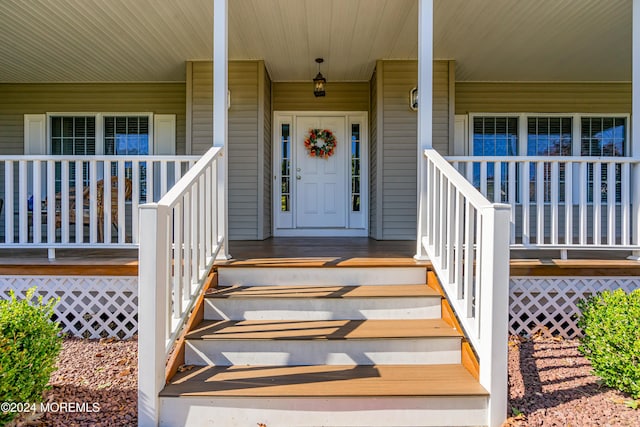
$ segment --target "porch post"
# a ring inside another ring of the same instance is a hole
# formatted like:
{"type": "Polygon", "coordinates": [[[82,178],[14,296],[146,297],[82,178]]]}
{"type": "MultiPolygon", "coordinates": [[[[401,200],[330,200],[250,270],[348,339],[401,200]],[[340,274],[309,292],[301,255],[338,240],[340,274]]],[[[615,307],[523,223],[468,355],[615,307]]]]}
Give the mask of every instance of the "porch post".
{"type": "MultiPolygon", "coordinates": [[[[632,245],[640,245],[640,136],[640,0],[633,0],[632,9],[632,95],[631,138],[631,155],[637,162],[633,164],[632,175],[632,193],[631,197],[632,205],[632,245]]],[[[640,250],[634,250],[630,259],[640,260],[640,250]]]]}
{"type": "Polygon", "coordinates": [[[418,178],[417,187],[417,224],[416,259],[423,260],[428,259],[421,242],[426,224],[426,168],[424,150],[432,147],[433,95],[433,0],[419,0],[418,39],[418,93],[419,91],[417,118],[417,174],[418,178]]]}
{"type": "Polygon", "coordinates": [[[229,259],[228,240],[228,151],[227,143],[228,139],[228,100],[227,96],[228,92],[228,0],[213,0],[214,4],[213,29],[213,146],[223,148],[222,156],[219,160],[217,181],[218,193],[223,195],[223,203],[219,206],[218,217],[218,229],[224,235],[220,236],[224,239],[224,258],[229,259]]]}

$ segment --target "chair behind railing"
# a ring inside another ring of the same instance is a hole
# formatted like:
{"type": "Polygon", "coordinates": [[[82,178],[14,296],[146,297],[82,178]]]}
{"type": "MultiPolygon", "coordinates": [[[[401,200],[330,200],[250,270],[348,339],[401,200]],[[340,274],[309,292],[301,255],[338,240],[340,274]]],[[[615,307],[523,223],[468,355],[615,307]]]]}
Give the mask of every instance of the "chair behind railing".
{"type": "MultiPolygon", "coordinates": [[[[84,226],[91,227],[91,217],[90,213],[91,205],[91,190],[90,186],[83,187],[82,197],[80,203],[72,188],[69,197],[69,225],[75,224],[79,221],[84,226]]],[[[97,224],[98,242],[105,242],[105,192],[104,179],[96,181],[96,194],[97,224]]],[[[108,232],[110,232],[112,227],[118,230],[119,182],[119,178],[113,175],[110,179],[111,183],[110,190],[110,201],[109,206],[110,216],[108,232]]],[[[55,226],[56,230],[61,228],[63,220],[62,213],[62,198],[61,193],[57,193],[55,198],[56,202],[56,218],[55,226]]],[[[132,194],[132,181],[127,178],[123,178],[124,200],[130,202],[132,194]]],[[[130,241],[129,236],[126,240],[130,241]]]]}
{"type": "Polygon", "coordinates": [[[98,156],[3,156],[0,160],[0,196],[3,200],[3,212],[0,224],[0,247],[47,248],[54,257],[54,248],[135,248],[138,243],[138,204],[159,200],[189,169],[200,156],[98,156]],[[111,185],[100,184],[101,179],[106,183],[111,181],[111,185]]]}

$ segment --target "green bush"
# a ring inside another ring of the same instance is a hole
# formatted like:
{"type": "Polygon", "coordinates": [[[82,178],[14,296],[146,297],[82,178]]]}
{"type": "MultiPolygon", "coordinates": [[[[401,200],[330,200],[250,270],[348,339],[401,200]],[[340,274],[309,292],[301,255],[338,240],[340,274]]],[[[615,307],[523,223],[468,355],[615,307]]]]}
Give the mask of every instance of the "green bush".
{"type": "MultiPolygon", "coordinates": [[[[59,300],[51,299],[44,305],[40,296],[37,303],[31,302],[36,288],[32,288],[27,292],[26,299],[17,299],[12,291],[10,300],[0,300],[0,402],[36,403],[42,401],[42,396],[50,377],[51,373],[55,370],[57,357],[61,348],[60,328],[58,324],[51,321],[54,308],[59,300]]],[[[0,413],[0,426],[12,420],[17,413],[0,413]]]]}
{"type": "Polygon", "coordinates": [[[578,303],[582,314],[577,325],[585,331],[579,350],[591,362],[595,374],[600,377],[606,385],[630,394],[634,398],[640,398],[640,288],[628,294],[619,289],[613,292],[604,292],[578,303]]]}

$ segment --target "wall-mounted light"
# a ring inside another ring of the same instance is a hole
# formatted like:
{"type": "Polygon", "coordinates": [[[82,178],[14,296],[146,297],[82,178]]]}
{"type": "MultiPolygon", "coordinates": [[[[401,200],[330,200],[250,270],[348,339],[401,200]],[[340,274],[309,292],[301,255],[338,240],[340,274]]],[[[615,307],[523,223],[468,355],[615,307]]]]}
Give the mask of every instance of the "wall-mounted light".
{"type": "Polygon", "coordinates": [[[417,111],[418,107],[418,89],[419,88],[415,87],[410,91],[410,109],[413,111],[417,111]]]}
{"type": "Polygon", "coordinates": [[[323,58],[316,58],[315,61],[318,65],[318,72],[316,76],[313,80],[314,84],[314,93],[315,97],[325,97],[325,90],[326,80],[323,76],[320,71],[320,64],[323,63],[323,58]]]}
{"type": "Polygon", "coordinates": [[[228,90],[227,95],[227,109],[229,110],[231,106],[231,94],[230,90],[228,90]]]}

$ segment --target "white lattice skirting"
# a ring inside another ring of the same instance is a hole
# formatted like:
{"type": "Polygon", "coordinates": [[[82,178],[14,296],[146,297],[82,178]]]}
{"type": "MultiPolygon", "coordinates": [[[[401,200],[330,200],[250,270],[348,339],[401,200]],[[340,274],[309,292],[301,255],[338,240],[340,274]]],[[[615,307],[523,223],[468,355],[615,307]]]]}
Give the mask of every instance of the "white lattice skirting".
{"type": "Polygon", "coordinates": [[[111,337],[128,338],[137,333],[138,292],[137,287],[138,277],[104,276],[0,276],[0,298],[9,298],[9,292],[12,288],[18,296],[24,296],[29,288],[37,286],[37,295],[42,295],[44,301],[54,298],[60,297],[60,301],[55,308],[57,319],[61,324],[64,332],[74,336],[89,338],[111,337]]]}
{"type": "Polygon", "coordinates": [[[576,325],[579,312],[577,305],[578,301],[602,291],[620,289],[629,292],[640,287],[640,277],[601,277],[597,278],[589,277],[518,277],[512,276],[510,282],[510,321],[509,328],[511,334],[530,335],[542,330],[553,335],[559,335],[565,338],[573,338],[580,335],[581,331],[576,325]]]}
{"type": "MultiPolygon", "coordinates": [[[[36,286],[45,299],[61,297],[56,309],[57,320],[63,325],[63,330],[71,335],[88,338],[114,337],[128,338],[137,333],[137,316],[138,304],[137,277],[101,276],[97,277],[87,276],[0,276],[0,298],[8,298],[10,289],[15,290],[18,295],[24,295],[29,288],[36,286]]],[[[510,281],[510,313],[509,328],[511,334],[531,335],[541,330],[551,334],[571,338],[578,336],[580,331],[576,324],[579,312],[576,304],[581,299],[605,290],[622,289],[629,292],[640,287],[640,277],[514,277],[510,281]]]]}

